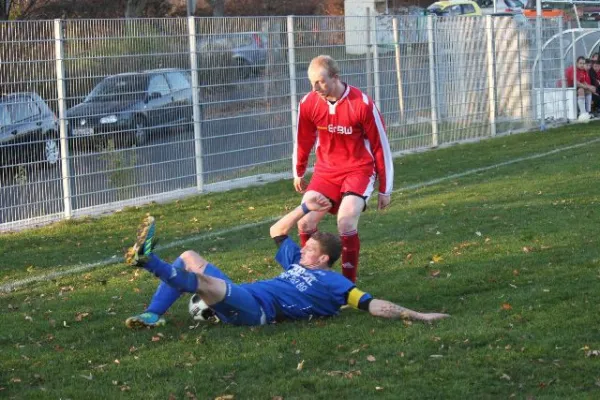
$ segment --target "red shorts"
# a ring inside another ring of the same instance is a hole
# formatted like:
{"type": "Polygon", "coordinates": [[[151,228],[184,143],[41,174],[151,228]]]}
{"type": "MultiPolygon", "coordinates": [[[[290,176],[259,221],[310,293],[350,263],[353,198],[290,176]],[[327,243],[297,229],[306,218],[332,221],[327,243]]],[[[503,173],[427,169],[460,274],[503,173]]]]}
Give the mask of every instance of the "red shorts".
{"type": "Polygon", "coordinates": [[[369,175],[362,171],[355,171],[342,175],[333,176],[315,173],[312,177],[306,191],[312,190],[321,193],[332,201],[333,205],[329,212],[336,215],[342,199],[345,195],[352,194],[361,197],[365,200],[365,209],[366,204],[373,191],[376,174],[369,175]]]}

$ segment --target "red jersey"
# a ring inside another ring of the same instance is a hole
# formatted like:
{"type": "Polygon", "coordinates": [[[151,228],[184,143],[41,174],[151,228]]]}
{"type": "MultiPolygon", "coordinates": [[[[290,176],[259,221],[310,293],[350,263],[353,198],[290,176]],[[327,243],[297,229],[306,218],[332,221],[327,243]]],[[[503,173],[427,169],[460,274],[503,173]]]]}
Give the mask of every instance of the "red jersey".
{"type": "Polygon", "coordinates": [[[377,174],[379,181],[379,192],[383,194],[391,194],[393,183],[393,163],[384,123],[377,108],[371,99],[357,88],[347,85],[343,96],[333,104],[322,98],[315,92],[308,93],[300,102],[298,118],[298,129],[294,138],[293,169],[294,177],[303,177],[306,171],[310,152],[316,142],[316,156],[315,173],[332,176],[351,171],[364,170],[366,174],[377,174]]]}
{"type": "MultiPolygon", "coordinates": [[[[582,83],[586,83],[591,85],[591,79],[588,73],[585,69],[581,69],[577,68],[577,82],[582,83]]],[[[574,67],[570,65],[565,71],[566,83],[568,87],[574,87],[574,83],[573,79],[574,73],[574,67]]]]}

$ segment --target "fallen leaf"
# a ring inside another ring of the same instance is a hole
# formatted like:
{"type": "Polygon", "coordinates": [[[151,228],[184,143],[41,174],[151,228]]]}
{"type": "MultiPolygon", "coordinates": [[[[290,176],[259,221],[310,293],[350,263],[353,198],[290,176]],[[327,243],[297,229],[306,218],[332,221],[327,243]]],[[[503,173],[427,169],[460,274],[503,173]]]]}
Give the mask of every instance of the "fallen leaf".
{"type": "Polygon", "coordinates": [[[432,257],[432,261],[435,263],[441,263],[439,262],[443,261],[443,257],[442,257],[439,255],[435,255],[432,257]]]}
{"type": "Polygon", "coordinates": [[[519,276],[520,273],[519,270],[515,269],[514,268],[513,272],[512,272],[514,276],[519,276]]]}
{"type": "Polygon", "coordinates": [[[89,376],[85,375],[81,375],[79,376],[85,379],[90,380],[90,381],[93,380],[93,377],[91,373],[90,372],[89,376]]]}
{"type": "Polygon", "coordinates": [[[431,355],[430,354],[430,358],[438,359],[443,358],[443,355],[435,354],[431,355]]]}
{"type": "Polygon", "coordinates": [[[215,398],[215,400],[232,400],[234,399],[234,395],[223,395],[215,398]]]}
{"type": "Polygon", "coordinates": [[[21,379],[17,377],[13,377],[15,378],[11,378],[10,382],[15,383],[21,383],[21,379]]]}
{"type": "Polygon", "coordinates": [[[160,341],[162,339],[158,336],[152,336],[151,341],[154,342],[160,341]]]}
{"type": "Polygon", "coordinates": [[[380,391],[384,389],[383,387],[377,386],[375,388],[376,391],[380,391]]]}
{"type": "Polygon", "coordinates": [[[480,237],[482,236],[482,233],[478,231],[476,231],[475,234],[480,237]]]}
{"type": "Polygon", "coordinates": [[[532,252],[534,250],[533,248],[528,246],[524,246],[522,250],[524,251],[522,252],[528,253],[532,252]]]}
{"type": "Polygon", "coordinates": [[[77,313],[75,320],[79,322],[83,320],[85,317],[89,316],[89,313],[85,312],[81,313],[77,313]]]}
{"type": "Polygon", "coordinates": [[[70,328],[69,324],[68,326],[66,322],[67,321],[63,321],[63,326],[66,328],[70,328]]]}
{"type": "Polygon", "coordinates": [[[302,360],[299,364],[298,362],[297,369],[299,371],[301,371],[303,368],[304,364],[304,360],[302,360]]]}
{"type": "Polygon", "coordinates": [[[120,365],[120,361],[117,359],[115,359],[114,362],[115,364],[120,365]]]}
{"type": "Polygon", "coordinates": [[[273,396],[271,400],[284,400],[282,396],[273,396]]]}
{"type": "Polygon", "coordinates": [[[255,210],[255,207],[249,206],[251,207],[248,207],[249,210],[255,210]]]}
{"type": "Polygon", "coordinates": [[[512,310],[512,306],[508,303],[503,303],[502,305],[502,309],[505,310],[512,310]]]}
{"type": "Polygon", "coordinates": [[[439,276],[441,272],[440,270],[434,270],[430,272],[430,276],[434,278],[439,277],[439,276]]]}
{"type": "Polygon", "coordinates": [[[351,358],[348,362],[350,366],[351,365],[352,366],[356,364],[356,360],[352,359],[351,358]]]}
{"type": "Polygon", "coordinates": [[[376,360],[376,358],[372,355],[370,355],[366,357],[367,361],[371,362],[375,362],[376,360]]]}
{"type": "Polygon", "coordinates": [[[197,398],[195,394],[191,392],[187,391],[186,394],[186,396],[188,399],[197,400],[197,398]]]}
{"type": "Polygon", "coordinates": [[[511,380],[511,377],[508,375],[504,373],[503,373],[501,377],[499,378],[502,379],[509,381],[511,380]]]}

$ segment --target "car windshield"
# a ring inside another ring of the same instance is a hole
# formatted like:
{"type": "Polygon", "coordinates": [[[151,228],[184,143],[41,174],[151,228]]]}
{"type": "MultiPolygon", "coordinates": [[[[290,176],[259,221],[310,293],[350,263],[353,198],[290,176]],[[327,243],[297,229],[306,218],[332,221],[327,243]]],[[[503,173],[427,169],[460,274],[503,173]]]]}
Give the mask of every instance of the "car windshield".
{"type": "Polygon", "coordinates": [[[94,88],[92,92],[85,99],[86,102],[111,101],[132,100],[142,98],[145,93],[148,84],[149,76],[147,75],[132,75],[130,76],[119,76],[108,78],[104,80],[94,88]]]}
{"type": "Polygon", "coordinates": [[[0,104],[0,127],[6,126],[11,124],[10,114],[9,114],[7,106],[4,104],[0,104]]]}
{"type": "Polygon", "coordinates": [[[445,9],[438,5],[434,4],[427,8],[426,13],[431,14],[433,14],[439,16],[446,16],[449,14],[448,10],[445,9]]]}
{"type": "Polygon", "coordinates": [[[505,3],[507,7],[516,8],[522,8],[525,6],[518,0],[504,0],[505,3]]]}

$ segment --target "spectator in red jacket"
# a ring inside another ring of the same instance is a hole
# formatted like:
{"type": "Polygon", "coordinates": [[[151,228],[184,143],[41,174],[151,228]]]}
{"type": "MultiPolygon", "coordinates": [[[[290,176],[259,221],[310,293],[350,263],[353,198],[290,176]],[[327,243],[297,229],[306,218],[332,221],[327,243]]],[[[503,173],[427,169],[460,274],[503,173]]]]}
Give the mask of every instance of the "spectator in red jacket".
{"type": "Polygon", "coordinates": [[[577,60],[576,67],[572,66],[568,67],[565,71],[565,77],[568,87],[577,87],[577,103],[580,115],[589,117],[591,112],[592,94],[596,94],[596,88],[592,84],[590,77],[586,68],[586,59],[580,56],[577,60]]]}

